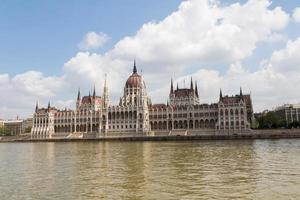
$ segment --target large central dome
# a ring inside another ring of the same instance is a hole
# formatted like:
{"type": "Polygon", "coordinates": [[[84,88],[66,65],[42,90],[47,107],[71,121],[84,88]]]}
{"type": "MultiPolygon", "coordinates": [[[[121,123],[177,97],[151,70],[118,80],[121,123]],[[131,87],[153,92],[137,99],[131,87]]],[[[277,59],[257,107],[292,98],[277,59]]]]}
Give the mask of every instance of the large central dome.
{"type": "Polygon", "coordinates": [[[126,87],[129,88],[127,87],[134,88],[139,88],[137,87],[141,88],[142,86],[142,78],[137,72],[136,63],[134,62],[133,72],[131,76],[130,76],[126,82],[126,87]]]}

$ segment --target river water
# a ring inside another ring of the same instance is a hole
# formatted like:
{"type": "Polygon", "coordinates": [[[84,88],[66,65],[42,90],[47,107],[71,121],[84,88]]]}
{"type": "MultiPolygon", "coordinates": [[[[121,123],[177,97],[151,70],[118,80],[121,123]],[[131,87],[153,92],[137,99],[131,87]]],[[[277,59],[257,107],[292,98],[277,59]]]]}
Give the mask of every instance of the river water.
{"type": "Polygon", "coordinates": [[[130,200],[147,199],[188,199],[296,199],[300,199],[300,140],[295,139],[291,140],[215,141],[180,142],[100,142],[36,143],[0,143],[0,199],[6,200],[23,199],[53,199],[57,200],[86,199],[126,199],[130,200]]]}

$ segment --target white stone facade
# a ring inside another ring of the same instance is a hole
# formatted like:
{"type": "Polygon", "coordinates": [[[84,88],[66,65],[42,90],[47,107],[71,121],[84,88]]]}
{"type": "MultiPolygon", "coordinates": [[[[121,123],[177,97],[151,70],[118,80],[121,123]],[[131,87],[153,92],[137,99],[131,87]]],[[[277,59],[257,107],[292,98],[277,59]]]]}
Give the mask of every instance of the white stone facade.
{"type": "Polygon", "coordinates": [[[173,81],[171,81],[171,87],[168,102],[168,104],[152,104],[146,90],[146,86],[142,76],[137,73],[135,63],[133,72],[125,84],[123,96],[120,98],[119,105],[110,105],[109,100],[108,88],[105,81],[102,97],[96,95],[95,88],[92,95],[81,97],[79,89],[78,93],[75,110],[61,110],[51,107],[49,102],[48,108],[36,108],[33,118],[32,138],[48,138],[65,135],[67,138],[77,134],[86,137],[133,136],[138,136],[157,135],[161,133],[169,134],[178,131],[191,131],[198,132],[213,131],[217,132],[224,131],[233,131],[250,130],[250,124],[252,113],[252,104],[250,95],[243,95],[241,90],[239,95],[230,97],[226,96],[224,98],[220,92],[220,102],[209,105],[207,104],[200,104],[200,100],[196,83],[191,80],[190,88],[173,89],[173,81]]]}

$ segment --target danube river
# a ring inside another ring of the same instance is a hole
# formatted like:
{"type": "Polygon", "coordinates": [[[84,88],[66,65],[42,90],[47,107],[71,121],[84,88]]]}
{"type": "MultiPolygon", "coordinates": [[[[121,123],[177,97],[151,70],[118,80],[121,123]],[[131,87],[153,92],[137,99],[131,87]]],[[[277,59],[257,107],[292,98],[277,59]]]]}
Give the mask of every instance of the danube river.
{"type": "Polygon", "coordinates": [[[135,200],[140,199],[161,199],[165,200],[172,199],[242,199],[299,199],[300,195],[300,140],[295,139],[291,140],[216,141],[178,142],[71,142],[65,143],[61,142],[55,143],[0,143],[0,198],[4,200],[25,199],[53,199],[57,200],[78,199],[119,199],[135,200]]]}

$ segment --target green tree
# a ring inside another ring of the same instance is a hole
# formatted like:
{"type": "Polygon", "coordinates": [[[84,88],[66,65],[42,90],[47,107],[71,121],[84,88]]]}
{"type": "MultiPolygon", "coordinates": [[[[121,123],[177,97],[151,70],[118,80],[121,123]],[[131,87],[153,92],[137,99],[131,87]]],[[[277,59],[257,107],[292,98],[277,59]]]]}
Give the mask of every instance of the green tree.
{"type": "Polygon", "coordinates": [[[11,134],[11,133],[5,126],[1,126],[0,129],[0,136],[10,136],[11,134]]]}
{"type": "Polygon", "coordinates": [[[25,133],[30,133],[32,128],[33,127],[28,127],[25,129],[25,133]]]}
{"type": "Polygon", "coordinates": [[[299,128],[300,126],[300,122],[299,121],[295,121],[291,123],[290,123],[288,127],[291,128],[299,128]]]}
{"type": "Polygon", "coordinates": [[[268,112],[267,114],[261,115],[258,119],[259,124],[259,128],[266,129],[274,128],[278,128],[282,126],[283,124],[280,119],[278,115],[274,112],[268,112]]]}

